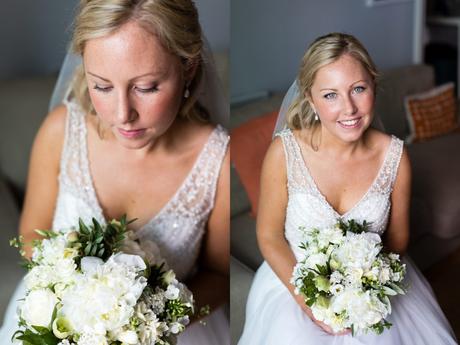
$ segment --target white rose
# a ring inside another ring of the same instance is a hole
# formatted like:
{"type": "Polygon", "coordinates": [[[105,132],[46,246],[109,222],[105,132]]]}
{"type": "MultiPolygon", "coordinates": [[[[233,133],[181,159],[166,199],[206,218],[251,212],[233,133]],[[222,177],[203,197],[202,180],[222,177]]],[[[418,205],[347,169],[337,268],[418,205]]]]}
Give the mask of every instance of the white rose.
{"type": "Polygon", "coordinates": [[[48,289],[41,289],[37,290],[32,290],[26,297],[21,307],[21,316],[29,326],[34,326],[49,327],[51,322],[54,309],[56,304],[59,301],[52,291],[48,289]]]}

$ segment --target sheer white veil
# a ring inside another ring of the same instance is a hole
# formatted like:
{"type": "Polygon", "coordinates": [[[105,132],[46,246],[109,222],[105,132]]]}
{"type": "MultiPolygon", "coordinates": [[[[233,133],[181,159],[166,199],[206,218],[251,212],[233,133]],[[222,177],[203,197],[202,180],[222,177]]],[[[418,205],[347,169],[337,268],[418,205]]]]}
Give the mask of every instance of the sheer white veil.
{"type": "Polygon", "coordinates": [[[287,114],[291,105],[297,98],[299,94],[299,91],[297,79],[295,79],[288,90],[283,99],[277,119],[275,127],[273,133],[273,139],[275,135],[286,128],[287,128],[287,114]]]}
{"type": "MultiPolygon", "coordinates": [[[[218,76],[217,71],[210,46],[206,38],[203,36],[202,63],[203,76],[197,88],[198,95],[197,100],[209,113],[211,122],[215,124],[219,124],[228,129],[229,115],[229,106],[224,93],[221,82],[218,76]]],[[[55,86],[50,100],[49,107],[50,111],[69,98],[71,90],[71,83],[76,69],[82,62],[81,57],[72,53],[69,48],[60,71],[58,79],[55,86]]]]}
{"type": "MultiPolygon", "coordinates": [[[[283,99],[277,119],[275,127],[273,133],[273,138],[278,133],[286,128],[287,128],[287,115],[289,111],[291,104],[296,101],[299,96],[299,92],[298,81],[296,78],[286,93],[283,99]]],[[[380,118],[379,115],[374,113],[373,120],[371,126],[385,133],[385,129],[383,123],[380,118]]]]}

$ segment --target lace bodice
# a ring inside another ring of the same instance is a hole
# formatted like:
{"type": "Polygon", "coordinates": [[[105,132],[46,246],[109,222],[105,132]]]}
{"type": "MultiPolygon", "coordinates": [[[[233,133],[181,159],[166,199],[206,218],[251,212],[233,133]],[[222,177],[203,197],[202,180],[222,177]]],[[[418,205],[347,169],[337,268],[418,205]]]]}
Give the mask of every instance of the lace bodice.
{"type": "MultiPolygon", "coordinates": [[[[176,273],[179,279],[184,279],[194,271],[206,225],[209,215],[214,205],[216,187],[221,165],[226,152],[229,140],[228,134],[221,126],[217,126],[212,132],[185,180],[170,200],[154,217],[134,234],[140,241],[147,239],[154,241],[159,247],[162,255],[166,260],[168,264],[176,273]]],[[[68,229],[78,223],[78,217],[82,218],[86,222],[90,222],[93,217],[102,223],[106,223],[102,209],[97,198],[90,172],[87,147],[87,131],[84,113],[76,103],[67,102],[67,116],[64,143],[60,165],[59,189],[53,223],[53,229],[68,229]]]]}
{"type": "Polygon", "coordinates": [[[354,219],[361,222],[365,220],[371,223],[369,230],[381,234],[385,231],[388,221],[391,205],[390,197],[396,177],[404,143],[393,135],[381,167],[374,181],[360,201],[344,214],[340,215],[328,202],[317,187],[302,156],[300,148],[291,130],[287,129],[276,135],[282,138],[286,159],[288,187],[288,201],[285,224],[285,236],[298,260],[302,256],[299,248],[300,238],[299,226],[303,226],[307,228],[332,226],[340,219],[347,220],[354,219]]]}

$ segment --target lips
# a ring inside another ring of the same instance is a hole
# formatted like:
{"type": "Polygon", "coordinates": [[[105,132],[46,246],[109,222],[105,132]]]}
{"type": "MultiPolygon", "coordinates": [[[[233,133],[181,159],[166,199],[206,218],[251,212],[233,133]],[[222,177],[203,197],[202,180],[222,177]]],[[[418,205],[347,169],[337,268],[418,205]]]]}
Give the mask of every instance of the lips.
{"type": "Polygon", "coordinates": [[[348,129],[356,128],[360,126],[362,117],[359,117],[359,118],[337,121],[339,125],[343,128],[348,129]]]}
{"type": "Polygon", "coordinates": [[[145,133],[146,129],[135,129],[129,130],[118,128],[119,133],[124,137],[130,139],[136,138],[141,136],[145,133]]]}

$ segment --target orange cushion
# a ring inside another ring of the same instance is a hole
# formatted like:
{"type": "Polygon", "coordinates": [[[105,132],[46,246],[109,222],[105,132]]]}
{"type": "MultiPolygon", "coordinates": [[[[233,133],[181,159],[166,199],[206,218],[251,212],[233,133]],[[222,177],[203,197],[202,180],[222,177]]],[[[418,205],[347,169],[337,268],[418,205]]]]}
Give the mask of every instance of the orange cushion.
{"type": "Polygon", "coordinates": [[[252,119],[231,131],[231,159],[235,168],[246,191],[251,205],[251,214],[255,217],[257,212],[260,184],[260,176],[263,160],[266,152],[271,142],[273,132],[278,114],[277,110],[252,119]]]}
{"type": "Polygon", "coordinates": [[[406,114],[411,132],[407,140],[409,142],[418,142],[425,141],[430,139],[453,131],[458,129],[457,112],[454,85],[453,83],[449,83],[437,87],[426,92],[408,96],[405,99],[406,114]]]}

